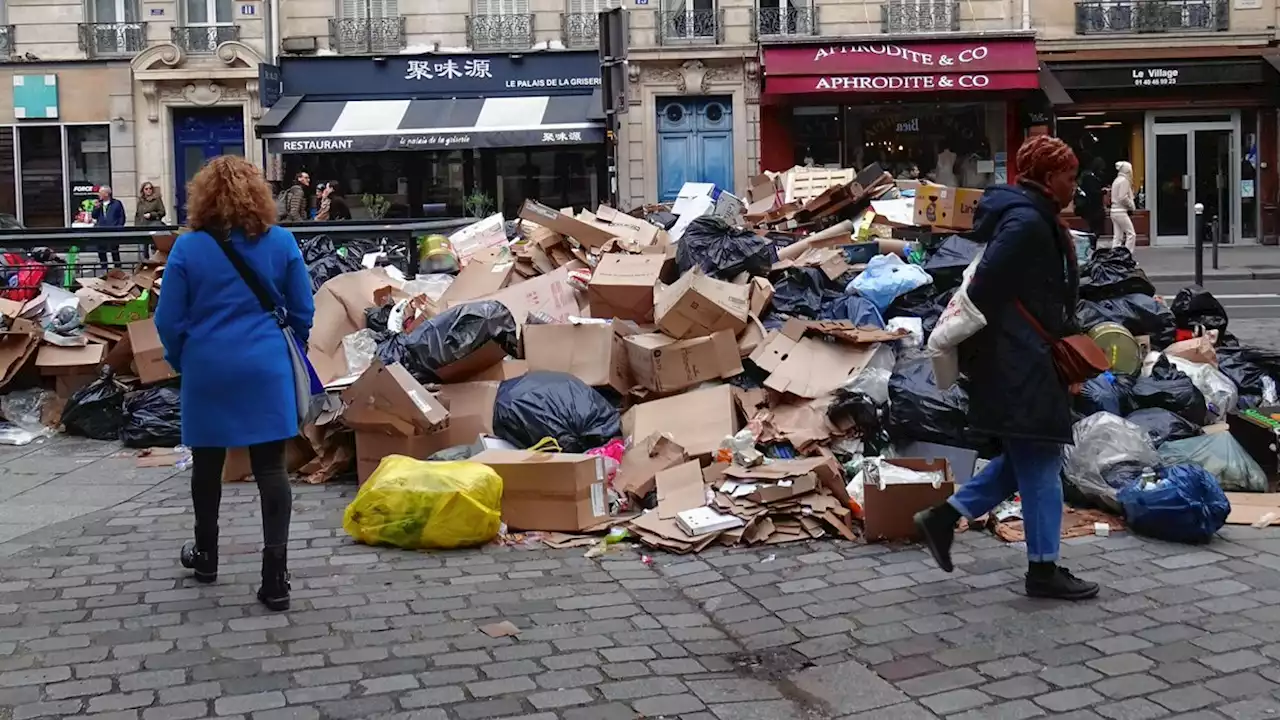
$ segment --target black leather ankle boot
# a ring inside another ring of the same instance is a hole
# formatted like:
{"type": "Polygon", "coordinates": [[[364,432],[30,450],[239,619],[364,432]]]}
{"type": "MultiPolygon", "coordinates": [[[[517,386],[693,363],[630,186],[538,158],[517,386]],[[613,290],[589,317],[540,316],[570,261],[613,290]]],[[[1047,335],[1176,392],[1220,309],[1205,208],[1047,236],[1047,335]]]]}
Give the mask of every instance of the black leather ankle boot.
{"type": "Polygon", "coordinates": [[[284,546],[266,547],[263,552],[262,577],[262,584],[257,594],[258,600],[269,609],[275,611],[283,611],[289,609],[290,599],[290,590],[289,575],[287,569],[287,548],[284,546]]]}

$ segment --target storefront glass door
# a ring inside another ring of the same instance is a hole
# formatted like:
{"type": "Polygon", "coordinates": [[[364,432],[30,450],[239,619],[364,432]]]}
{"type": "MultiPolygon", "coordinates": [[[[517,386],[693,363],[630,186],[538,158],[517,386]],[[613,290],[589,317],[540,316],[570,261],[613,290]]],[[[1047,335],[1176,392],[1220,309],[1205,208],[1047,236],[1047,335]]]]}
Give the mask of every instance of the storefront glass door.
{"type": "Polygon", "coordinates": [[[1219,243],[1237,242],[1241,235],[1240,167],[1236,159],[1239,152],[1239,118],[1234,112],[1215,115],[1148,115],[1147,154],[1154,157],[1154,163],[1148,163],[1145,181],[1146,196],[1152,215],[1152,243],[1156,245],[1189,245],[1194,243],[1196,223],[1195,205],[1203,205],[1204,218],[1209,232],[1218,232],[1219,243]]]}

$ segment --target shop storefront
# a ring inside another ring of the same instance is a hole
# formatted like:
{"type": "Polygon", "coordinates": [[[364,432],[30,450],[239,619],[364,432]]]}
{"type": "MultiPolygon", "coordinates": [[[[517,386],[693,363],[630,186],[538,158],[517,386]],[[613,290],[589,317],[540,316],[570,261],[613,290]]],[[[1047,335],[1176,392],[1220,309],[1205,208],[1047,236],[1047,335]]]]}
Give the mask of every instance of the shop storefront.
{"type": "Polygon", "coordinates": [[[1031,35],[974,39],[765,46],[762,51],[764,85],[761,100],[761,163],[764,169],[780,171],[795,165],[860,169],[875,162],[896,175],[927,177],[943,184],[979,187],[1006,181],[1017,172],[1011,162],[1022,134],[1018,113],[1019,100],[1038,91],[1039,65],[1031,35]]]}
{"type": "Polygon", "coordinates": [[[1069,103],[1054,108],[1056,133],[1072,144],[1086,166],[1097,162],[1109,187],[1117,160],[1132,163],[1139,206],[1134,218],[1140,244],[1187,245],[1194,242],[1196,204],[1202,204],[1206,220],[1221,243],[1276,243],[1275,209],[1278,191],[1274,163],[1265,160],[1276,156],[1276,84],[1280,76],[1263,58],[1255,56],[1224,59],[1084,62],[1048,62],[1049,69],[1069,96],[1069,103]]]}
{"type": "Polygon", "coordinates": [[[135,191],[135,175],[130,162],[113,163],[113,154],[132,154],[133,116],[130,101],[130,70],[127,62],[80,64],[28,64],[6,68],[0,81],[7,89],[0,101],[0,226],[17,221],[28,227],[66,227],[74,217],[82,200],[95,195],[97,187],[110,184],[130,209],[135,191]]]}
{"type": "Polygon", "coordinates": [[[378,213],[411,217],[453,216],[497,210],[514,217],[525,198],[535,198],[554,207],[595,207],[603,196],[606,177],[603,114],[599,93],[600,65],[597,53],[544,51],[524,54],[282,58],[281,71],[284,95],[257,126],[268,153],[280,155],[282,180],[307,170],[315,182],[337,181],[355,216],[378,213]]]}

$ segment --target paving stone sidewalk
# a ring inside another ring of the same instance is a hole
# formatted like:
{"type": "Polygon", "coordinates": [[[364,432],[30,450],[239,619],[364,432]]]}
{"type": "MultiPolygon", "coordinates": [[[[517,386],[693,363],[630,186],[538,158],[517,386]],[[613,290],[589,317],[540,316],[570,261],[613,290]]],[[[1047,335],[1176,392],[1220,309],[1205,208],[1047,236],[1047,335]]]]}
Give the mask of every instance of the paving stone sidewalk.
{"type": "Polygon", "coordinates": [[[254,602],[260,522],[254,488],[230,485],[224,494],[223,563],[219,584],[201,587],[186,578],[174,559],[191,526],[184,478],[175,476],[116,509],[97,513],[81,526],[57,528],[33,547],[0,559],[0,718],[85,717],[155,720],[190,718],[368,718],[578,720],[656,717],[702,720],[1009,719],[1013,718],[1259,720],[1280,714],[1280,530],[1229,529],[1212,545],[1188,548],[1120,535],[1069,544],[1071,566],[1106,586],[1101,600],[1081,605],[1032,600],[1018,594],[1022,550],[972,532],[958,544],[956,574],[941,574],[918,548],[873,546],[833,541],[746,551],[715,550],[689,559],[657,554],[651,565],[627,548],[590,560],[581,549],[501,548],[440,553],[414,553],[354,545],[340,529],[340,518],[353,486],[297,487],[293,531],[294,611],[269,615],[254,602]],[[488,638],[477,627],[507,619],[522,629],[518,637],[488,638]]]}

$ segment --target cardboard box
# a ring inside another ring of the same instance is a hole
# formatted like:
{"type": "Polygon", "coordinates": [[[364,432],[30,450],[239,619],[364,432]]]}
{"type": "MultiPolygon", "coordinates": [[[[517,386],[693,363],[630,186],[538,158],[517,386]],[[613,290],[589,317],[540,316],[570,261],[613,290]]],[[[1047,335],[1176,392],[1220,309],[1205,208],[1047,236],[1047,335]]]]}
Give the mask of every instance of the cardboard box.
{"type": "Polygon", "coordinates": [[[985,190],[964,188],[960,188],[955,191],[954,215],[948,227],[954,229],[972,229],[976,208],[984,193],[985,190]]]}
{"type": "Polygon", "coordinates": [[[130,347],[132,348],[134,366],[139,377],[144,384],[158,383],[178,376],[178,374],[165,360],[163,347],[153,320],[145,319],[130,323],[127,327],[130,347]]]}
{"type": "Polygon", "coordinates": [[[606,205],[600,205],[594,216],[596,221],[608,226],[610,230],[615,233],[617,238],[633,243],[643,248],[667,244],[669,239],[665,230],[644,220],[630,216],[606,205]]]}
{"type": "Polygon", "coordinates": [[[477,252],[460,272],[449,287],[441,297],[439,303],[440,307],[449,308],[493,294],[506,287],[510,281],[515,265],[514,258],[504,249],[483,249],[477,252]]]}
{"type": "Polygon", "coordinates": [[[355,434],[357,479],[359,484],[364,484],[387,455],[402,455],[420,460],[424,460],[442,448],[437,449],[431,435],[424,434],[404,435],[393,435],[375,431],[356,430],[355,434]]]}
{"type": "Polygon", "coordinates": [[[449,245],[462,267],[467,266],[473,258],[487,249],[506,246],[507,242],[503,213],[496,213],[452,233],[448,238],[449,245]]]}
{"type": "Polygon", "coordinates": [[[657,473],[688,461],[688,456],[682,447],[664,435],[657,434],[643,439],[633,439],[633,444],[625,453],[613,482],[614,488],[641,500],[656,489],[656,477],[657,473]]]}
{"type": "Polygon", "coordinates": [[[654,317],[655,288],[659,281],[665,262],[665,256],[652,254],[638,255],[615,254],[603,255],[593,273],[588,288],[588,300],[592,317],[609,319],[615,317],[642,323],[652,322],[654,317]]]}
{"type": "MultiPolygon", "coordinates": [[[[780,392],[789,393],[806,398],[818,398],[832,392],[844,383],[847,378],[858,373],[868,365],[879,347],[878,343],[855,344],[843,342],[828,342],[823,339],[804,336],[810,324],[802,322],[787,322],[782,329],[769,335],[750,356],[751,361],[770,374],[764,383],[765,387],[780,392]]],[[[846,329],[852,333],[862,332],[850,327],[846,329]]],[[[869,338],[881,336],[868,334],[869,338]]]]}
{"type": "Polygon", "coordinates": [[[14,319],[11,330],[0,332],[0,387],[7,385],[37,351],[40,344],[41,333],[35,324],[28,320],[14,319]]]}
{"type": "Polygon", "coordinates": [[[750,286],[732,284],[690,271],[672,285],[659,292],[656,299],[655,315],[659,329],[676,339],[705,336],[721,330],[729,330],[735,334],[746,327],[749,310],[750,286]]]}
{"type": "Polygon", "coordinates": [[[544,227],[572,238],[582,245],[592,249],[599,248],[616,236],[613,230],[583,221],[531,199],[526,199],[519,215],[520,218],[536,223],[544,227]]]}
{"type": "Polygon", "coordinates": [[[351,429],[409,436],[414,434],[435,432],[444,428],[449,421],[449,412],[441,402],[429,392],[399,363],[387,366],[375,358],[371,365],[342,395],[342,400],[347,404],[342,414],[342,421],[351,429]]]}
{"type": "Polygon", "coordinates": [[[928,460],[905,458],[895,458],[883,462],[921,472],[942,471],[945,479],[938,488],[926,483],[914,484],[888,484],[882,489],[877,485],[868,482],[864,488],[864,533],[867,541],[895,540],[908,540],[916,538],[917,534],[913,519],[916,513],[945,501],[954,493],[954,480],[947,459],[928,460]]]}
{"type": "Polygon", "coordinates": [[[750,315],[758,318],[767,310],[774,296],[775,289],[768,279],[763,277],[753,277],[749,285],[749,311],[750,315]]]}
{"type": "Polygon", "coordinates": [[[634,385],[628,361],[624,339],[639,332],[637,328],[621,320],[608,323],[530,325],[525,328],[524,344],[526,361],[530,370],[565,372],[594,387],[611,387],[620,393],[626,394],[634,385]]]}
{"type": "MultiPolygon", "coordinates": [[[[228,450],[224,461],[222,483],[246,481],[252,476],[252,468],[250,454],[248,448],[233,448],[228,450]]],[[[290,474],[295,473],[314,456],[310,444],[306,439],[299,436],[292,439],[286,443],[286,469],[290,474]]]]}
{"type": "Polygon", "coordinates": [[[575,260],[549,274],[536,277],[506,288],[482,299],[499,301],[510,310],[518,326],[525,326],[530,313],[542,313],[557,322],[568,322],[570,317],[580,316],[582,312],[578,293],[567,282],[570,270],[586,267],[581,263],[575,260]]]}
{"type": "Polygon", "coordinates": [[[499,382],[520,377],[528,373],[529,367],[527,361],[507,357],[501,361],[466,379],[471,382],[495,381],[499,382]]]}
{"type": "Polygon", "coordinates": [[[149,317],[151,294],[149,290],[144,290],[138,297],[126,300],[112,300],[99,304],[91,311],[85,315],[84,322],[90,324],[125,326],[142,319],[149,317]]]}
{"type": "Polygon", "coordinates": [[[92,374],[102,363],[105,356],[106,346],[98,343],[90,343],[84,346],[72,347],[63,347],[51,345],[41,345],[36,357],[36,365],[42,375],[50,376],[63,375],[77,375],[92,374]]]}
{"type": "Polygon", "coordinates": [[[524,450],[487,450],[471,458],[494,469],[503,478],[502,517],[509,528],[522,530],[578,532],[597,525],[609,518],[605,465],[602,457],[581,454],[532,452],[524,450]]]}
{"type": "Polygon", "coordinates": [[[635,405],[624,414],[622,420],[624,435],[634,438],[647,438],[656,434],[667,434],[693,458],[701,458],[713,455],[725,437],[733,435],[740,427],[737,410],[730,385],[721,385],[635,405]]]}
{"type": "Polygon", "coordinates": [[[917,189],[913,205],[914,213],[913,218],[916,225],[953,229],[971,229],[973,225],[973,216],[977,205],[984,191],[977,189],[960,188],[938,185],[922,185],[917,189]]]}
{"type": "Polygon", "coordinates": [[[638,334],[625,339],[627,358],[635,383],[648,389],[659,392],[678,391],[715,378],[727,379],[743,372],[737,341],[732,332],[720,331],[709,336],[682,340],[677,340],[660,333],[638,334]]]}

